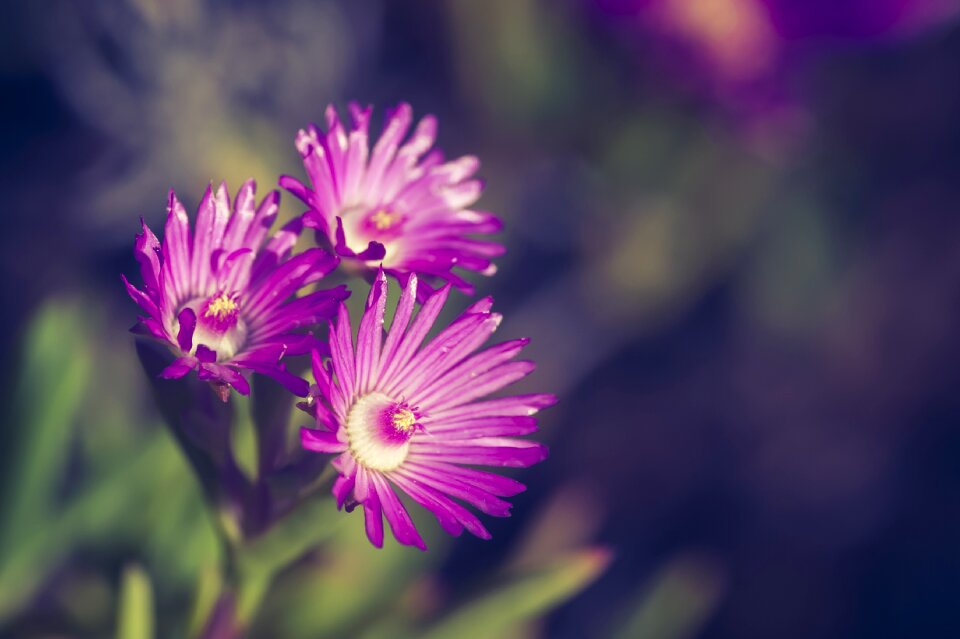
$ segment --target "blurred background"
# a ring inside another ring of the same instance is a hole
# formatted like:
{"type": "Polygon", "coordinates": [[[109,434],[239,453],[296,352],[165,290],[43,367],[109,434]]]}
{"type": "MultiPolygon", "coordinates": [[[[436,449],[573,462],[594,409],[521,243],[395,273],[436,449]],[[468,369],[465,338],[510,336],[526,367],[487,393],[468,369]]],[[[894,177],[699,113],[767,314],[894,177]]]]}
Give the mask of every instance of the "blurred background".
{"type": "MultiPolygon", "coordinates": [[[[383,111],[401,100],[440,118],[439,146],[450,156],[477,154],[487,186],[479,205],[503,217],[508,251],[495,278],[476,282],[505,315],[500,338],[530,335],[538,371],[517,390],[555,391],[562,401],[543,415],[541,436],[553,449],[549,461],[516,475],[529,485],[509,519],[489,521],[494,540],[443,539],[432,523],[428,555],[391,545],[379,552],[367,548],[359,515],[343,516],[342,533],[277,579],[254,637],[391,636],[391,615],[439,618],[485,588],[490,566],[523,566],[587,546],[609,550],[611,563],[577,596],[560,597],[547,615],[500,617],[510,601],[492,599],[472,613],[497,637],[749,638],[960,637],[960,284],[960,8],[954,0],[489,0],[207,2],[196,0],[43,1],[5,5],[0,32],[0,192],[3,198],[0,475],[0,635],[12,637],[99,637],[113,634],[120,598],[152,591],[160,637],[176,636],[207,591],[216,544],[193,477],[158,418],[128,330],[138,314],[118,278],[137,271],[131,248],[140,217],[161,229],[169,187],[194,208],[208,181],[257,179],[264,194],[282,173],[303,176],[292,140],[298,128],[353,98],[383,111]]],[[[284,216],[301,213],[293,197],[283,196],[284,216]]],[[[450,313],[469,304],[457,294],[450,313]]]]}

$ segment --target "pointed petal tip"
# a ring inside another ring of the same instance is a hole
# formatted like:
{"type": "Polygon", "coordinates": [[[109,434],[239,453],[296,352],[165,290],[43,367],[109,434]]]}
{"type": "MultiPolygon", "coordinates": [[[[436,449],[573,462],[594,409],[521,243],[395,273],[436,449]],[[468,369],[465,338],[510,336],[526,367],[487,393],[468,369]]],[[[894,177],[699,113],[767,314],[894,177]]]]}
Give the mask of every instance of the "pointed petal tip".
{"type": "Polygon", "coordinates": [[[549,458],[549,446],[540,442],[537,447],[538,454],[533,457],[534,461],[531,463],[534,464],[539,463],[544,461],[549,458]]]}
{"type": "Polygon", "coordinates": [[[289,190],[291,186],[297,188],[295,187],[305,188],[302,182],[296,178],[292,176],[285,174],[281,174],[278,178],[277,185],[282,188],[289,190]]]}
{"type": "Polygon", "coordinates": [[[559,397],[556,395],[551,393],[547,393],[543,395],[540,407],[543,408],[547,408],[556,404],[559,402],[559,397]]]}
{"type": "Polygon", "coordinates": [[[168,219],[176,215],[180,215],[187,216],[183,206],[172,187],[169,190],[168,194],[167,215],[168,219]]]}
{"type": "Polygon", "coordinates": [[[388,113],[388,118],[391,119],[401,117],[405,119],[412,118],[413,110],[409,102],[401,101],[388,113]]]}

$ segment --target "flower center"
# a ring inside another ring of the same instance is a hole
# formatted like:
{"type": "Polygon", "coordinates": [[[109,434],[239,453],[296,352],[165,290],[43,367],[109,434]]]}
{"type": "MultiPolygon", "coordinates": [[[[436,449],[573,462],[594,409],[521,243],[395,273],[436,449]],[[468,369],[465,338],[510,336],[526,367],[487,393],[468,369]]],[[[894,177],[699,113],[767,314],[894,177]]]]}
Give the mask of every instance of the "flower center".
{"type": "Polygon", "coordinates": [[[402,237],[407,216],[386,206],[382,206],[371,209],[364,203],[342,209],[340,213],[347,245],[356,252],[360,252],[367,248],[369,242],[374,241],[381,243],[384,247],[386,252],[382,260],[376,260],[376,262],[389,262],[396,257],[398,240],[402,237]]]}
{"type": "Polygon", "coordinates": [[[360,398],[352,405],[347,418],[346,429],[351,453],[357,462],[370,469],[381,471],[393,470],[400,466],[406,458],[410,448],[410,440],[417,431],[421,429],[415,407],[411,408],[403,402],[395,402],[382,393],[374,392],[360,398]]]}
{"type": "Polygon", "coordinates": [[[406,408],[397,408],[391,415],[394,428],[403,433],[410,433],[415,429],[416,423],[416,417],[413,412],[406,408]]]}
{"type": "Polygon", "coordinates": [[[232,358],[244,344],[247,334],[247,326],[240,316],[239,295],[234,293],[219,292],[205,300],[201,298],[190,301],[184,306],[193,309],[197,317],[197,322],[194,333],[191,354],[195,354],[197,345],[202,344],[215,351],[218,363],[232,358]]]}
{"type": "Polygon", "coordinates": [[[400,216],[385,209],[380,209],[370,216],[368,221],[379,231],[384,231],[389,229],[400,221],[400,216]]]}
{"type": "Polygon", "coordinates": [[[239,306],[236,301],[235,296],[231,296],[225,293],[221,293],[220,295],[207,301],[205,305],[204,316],[210,318],[219,323],[231,322],[235,322],[239,311],[239,306]]]}

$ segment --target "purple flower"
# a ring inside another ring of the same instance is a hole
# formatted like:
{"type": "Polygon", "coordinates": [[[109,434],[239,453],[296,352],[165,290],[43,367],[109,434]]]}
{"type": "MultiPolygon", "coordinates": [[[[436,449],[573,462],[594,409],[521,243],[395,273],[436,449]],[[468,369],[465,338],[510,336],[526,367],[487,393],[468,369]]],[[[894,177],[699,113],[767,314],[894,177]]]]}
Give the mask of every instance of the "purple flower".
{"type": "Polygon", "coordinates": [[[337,325],[330,330],[331,365],[323,367],[319,353],[314,353],[314,373],[317,383],[312,404],[318,429],[301,429],[302,446],[312,451],[340,454],[332,463],[340,475],[332,488],[339,507],[363,505],[368,539],[379,548],[383,541],[383,514],[399,543],[426,549],[423,541],[396,493],[399,489],[434,514],[444,530],[457,536],[465,529],[484,540],[491,536],[475,515],[456,500],[462,501],[491,516],[509,516],[510,504],[502,499],[525,490],[516,480],[466,466],[526,467],[547,458],[545,445],[515,437],[536,431],[535,412],[556,402],[554,395],[536,394],[478,400],[522,378],[535,369],[531,361],[512,361],[529,340],[512,340],[474,354],[501,322],[501,315],[490,312],[491,298],[480,299],[433,339],[421,347],[449,294],[449,285],[429,297],[411,322],[418,285],[416,276],[410,277],[400,298],[390,329],[382,340],[388,283],[380,270],[369,295],[354,347],[347,309],[341,303],[337,325]]]}
{"type": "Polygon", "coordinates": [[[952,18],[958,14],[958,3],[945,0],[789,0],[584,0],[585,4],[595,6],[607,22],[628,39],[625,43],[641,58],[662,67],[670,79],[695,92],[712,97],[746,116],[785,115],[803,100],[796,93],[797,77],[832,52],[913,35],[952,18]]]}
{"type": "Polygon", "coordinates": [[[277,216],[279,194],[274,190],[256,207],[254,182],[250,180],[240,188],[232,209],[226,186],[222,184],[214,195],[209,186],[200,204],[193,237],[185,209],[171,190],[169,197],[168,213],[162,245],[145,223],[135,242],[135,254],[140,265],[145,289],[137,289],[123,277],[128,292],[145,313],[137,327],[138,331],[168,343],[178,357],[160,375],[166,378],[179,378],[196,369],[200,379],[212,381],[223,399],[227,398],[230,386],[246,396],[250,386],[239,370],[246,369],[271,376],[297,395],[307,396],[308,382],[288,372],[281,361],[284,356],[309,353],[318,342],[311,334],[295,332],[332,317],[338,302],[350,295],[344,288],[316,291],[294,299],[294,293],[335,269],[338,259],[315,247],[290,258],[289,254],[303,226],[299,219],[287,224],[264,245],[264,239],[277,216]]]}
{"type": "MultiPolygon", "coordinates": [[[[471,178],[480,164],[475,156],[465,156],[446,163],[440,150],[431,151],[438,123],[433,116],[423,117],[406,143],[400,145],[412,123],[412,108],[401,103],[388,117],[382,134],[370,153],[367,135],[371,109],[350,105],[352,125],[348,132],[331,105],[326,110],[327,129],[325,133],[312,125],[300,131],[295,141],[314,189],[289,176],[282,176],[279,183],[311,207],[304,217],[304,223],[326,237],[336,253],[371,276],[379,266],[403,284],[411,272],[446,281],[472,294],[472,286],[451,270],[456,267],[492,276],[496,268],[489,259],[505,252],[501,244],[473,239],[466,234],[489,234],[501,229],[501,221],[490,213],[468,209],[480,197],[482,182],[471,178]]],[[[432,290],[421,282],[420,296],[424,297],[432,290]]]]}

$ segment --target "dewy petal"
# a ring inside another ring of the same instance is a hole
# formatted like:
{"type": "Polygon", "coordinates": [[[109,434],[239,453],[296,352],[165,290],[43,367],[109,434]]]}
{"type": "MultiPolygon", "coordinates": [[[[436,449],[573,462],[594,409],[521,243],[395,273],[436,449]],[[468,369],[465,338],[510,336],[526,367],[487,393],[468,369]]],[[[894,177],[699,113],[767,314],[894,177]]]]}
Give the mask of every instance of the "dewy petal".
{"type": "Polygon", "coordinates": [[[372,287],[359,328],[356,353],[358,393],[367,393],[370,389],[370,382],[380,355],[387,291],[387,282],[381,269],[372,287]]]}
{"type": "Polygon", "coordinates": [[[397,541],[405,545],[410,545],[425,551],[426,546],[404,507],[392,489],[378,473],[371,473],[371,478],[375,486],[375,491],[380,500],[386,518],[397,541]]]}
{"type": "Polygon", "coordinates": [[[434,474],[446,477],[450,480],[468,484],[478,487],[494,495],[504,497],[513,496],[527,490],[523,484],[511,478],[489,472],[442,462],[432,462],[428,465],[419,464],[412,461],[406,465],[410,473],[425,474],[434,474]]]}
{"type": "Polygon", "coordinates": [[[353,398],[355,394],[355,363],[352,339],[352,332],[348,312],[345,305],[341,303],[339,307],[336,328],[330,329],[330,347],[334,369],[341,388],[346,398],[353,398]]]}
{"type": "Polygon", "coordinates": [[[411,274],[402,293],[393,318],[390,329],[384,341],[381,354],[375,374],[375,383],[379,383],[384,367],[384,363],[393,361],[396,350],[400,343],[400,339],[405,333],[412,314],[417,295],[418,281],[416,274],[411,274]]]}
{"type": "Polygon", "coordinates": [[[470,383],[453,385],[447,390],[439,392],[437,397],[431,398],[437,411],[463,404],[496,391],[530,374],[535,368],[535,364],[530,361],[521,360],[503,364],[474,377],[470,383]]]}
{"type": "Polygon", "coordinates": [[[130,297],[146,312],[151,315],[155,316],[160,314],[158,306],[149,296],[132,285],[125,276],[121,275],[122,280],[130,297]]]}
{"type": "Polygon", "coordinates": [[[521,416],[498,416],[470,420],[450,421],[437,421],[428,417],[422,420],[424,427],[434,439],[460,439],[476,437],[505,436],[523,436],[537,431],[537,421],[535,417],[521,416]]]}
{"type": "MultiPolygon", "coordinates": [[[[135,255],[141,267],[141,275],[146,289],[150,291],[160,291],[160,274],[161,270],[160,259],[161,246],[158,239],[141,218],[142,233],[136,236],[135,249],[135,255]]],[[[154,300],[156,304],[161,300],[154,300]]]]}
{"type": "MultiPolygon", "coordinates": [[[[460,499],[474,506],[486,514],[498,517],[506,517],[510,515],[511,504],[480,488],[470,484],[451,480],[438,473],[427,473],[421,472],[407,474],[411,480],[430,487],[438,491],[460,499]]],[[[401,471],[393,474],[400,475],[405,474],[401,471]]]]}
{"type": "Polygon", "coordinates": [[[503,498],[520,493],[525,487],[513,479],[463,466],[526,467],[545,459],[548,451],[542,444],[517,437],[537,431],[534,412],[555,402],[553,395],[531,395],[474,401],[532,371],[533,363],[512,360],[528,341],[516,340],[473,354],[489,336],[500,317],[491,310],[492,301],[486,297],[476,302],[425,346],[423,341],[435,323],[449,292],[449,286],[429,298],[411,322],[419,285],[415,276],[409,276],[389,330],[383,340],[388,284],[380,271],[370,290],[354,346],[349,314],[341,303],[337,319],[329,330],[330,364],[326,366],[317,350],[311,359],[316,383],[311,395],[317,428],[302,431],[304,449],[338,456],[332,465],[341,475],[332,488],[338,504],[362,503],[368,537],[374,545],[382,545],[384,515],[398,543],[425,548],[424,542],[395,491],[400,489],[433,514],[448,534],[459,535],[464,529],[481,538],[489,538],[489,532],[459,500],[489,516],[508,517],[511,505],[503,498]]]}
{"type": "Polygon", "coordinates": [[[320,249],[311,249],[297,255],[279,265],[254,286],[245,301],[248,321],[252,326],[262,322],[271,312],[290,298],[297,290],[327,274],[335,267],[336,259],[320,249]]]}
{"type": "Polygon", "coordinates": [[[512,467],[527,467],[548,458],[548,450],[543,444],[509,438],[478,438],[473,440],[457,442],[446,441],[433,443],[414,442],[411,448],[410,459],[425,461],[434,460],[451,462],[461,464],[512,467]],[[500,445],[495,445],[494,440],[500,440],[500,445]]]}
{"type": "Polygon", "coordinates": [[[345,287],[339,287],[335,289],[316,291],[293,300],[282,306],[282,312],[268,313],[255,327],[258,340],[265,341],[279,334],[288,334],[292,331],[313,326],[334,315],[340,301],[344,300],[349,294],[345,287]]]}
{"type": "Polygon", "coordinates": [[[533,415],[542,409],[554,405],[558,399],[553,394],[531,394],[494,399],[457,406],[444,410],[433,411],[432,416],[436,419],[459,419],[501,415],[533,415]]]}
{"type": "Polygon", "coordinates": [[[188,218],[185,210],[171,189],[168,200],[168,214],[164,234],[164,241],[161,248],[163,262],[162,273],[165,287],[175,303],[182,303],[191,290],[190,283],[191,255],[191,238],[188,218]]]}
{"type": "Polygon", "coordinates": [[[303,229],[302,218],[295,218],[283,226],[270,240],[259,254],[252,267],[251,280],[258,280],[265,274],[269,273],[288,257],[303,229]]]}
{"type": "MultiPolygon", "coordinates": [[[[465,313],[423,348],[396,377],[401,381],[415,371],[419,373],[422,380],[439,377],[484,343],[500,324],[501,315],[491,313],[465,313]]],[[[406,395],[414,402],[414,397],[421,384],[408,384],[406,386],[406,395]]]]}
{"type": "Polygon", "coordinates": [[[426,384],[410,391],[413,397],[422,397],[427,401],[439,397],[448,389],[471,384],[475,378],[494,367],[511,360],[529,343],[529,339],[518,339],[496,345],[474,356],[467,358],[440,375],[434,377],[426,384]]]}
{"type": "Polygon", "coordinates": [[[200,203],[194,231],[194,243],[191,257],[190,282],[191,290],[203,293],[209,289],[210,265],[210,255],[213,244],[214,222],[216,211],[212,190],[212,183],[207,188],[200,203]]]}
{"type": "Polygon", "coordinates": [[[442,502],[437,494],[429,492],[414,481],[410,481],[396,473],[392,473],[390,479],[394,483],[421,505],[429,510],[434,514],[444,531],[453,536],[459,536],[463,530],[463,526],[453,513],[450,501],[442,502]]]}
{"type": "Polygon", "coordinates": [[[369,496],[362,502],[364,511],[365,527],[368,538],[372,545],[378,548],[382,548],[383,544],[383,525],[381,504],[376,490],[370,492],[369,496]]]}
{"type": "Polygon", "coordinates": [[[256,185],[255,180],[251,179],[245,182],[238,191],[234,203],[234,214],[229,219],[224,235],[222,244],[224,249],[231,252],[243,249],[251,249],[252,247],[245,245],[244,240],[256,214],[256,201],[255,197],[256,185]]]}
{"type": "Polygon", "coordinates": [[[420,345],[435,322],[449,294],[450,287],[447,286],[432,295],[423,305],[409,330],[404,334],[395,354],[385,368],[381,377],[381,382],[385,385],[392,383],[392,375],[406,364],[420,345]]]}

